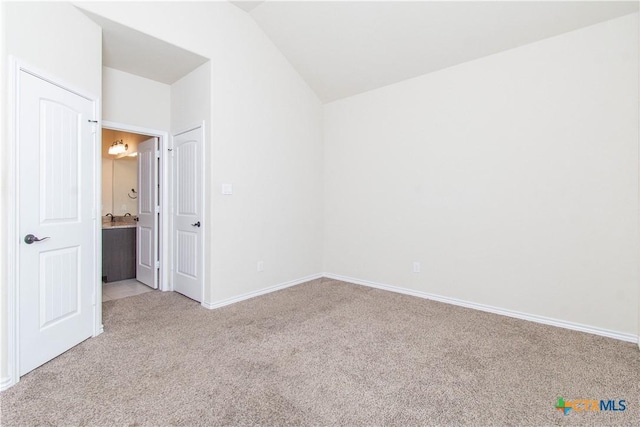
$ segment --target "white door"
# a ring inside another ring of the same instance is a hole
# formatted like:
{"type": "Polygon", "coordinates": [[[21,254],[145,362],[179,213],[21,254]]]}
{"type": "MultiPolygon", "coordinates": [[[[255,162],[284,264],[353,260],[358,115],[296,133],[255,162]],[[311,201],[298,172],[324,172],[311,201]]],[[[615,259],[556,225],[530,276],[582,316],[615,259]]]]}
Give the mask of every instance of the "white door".
{"type": "Polygon", "coordinates": [[[192,299],[201,302],[203,297],[203,215],[202,154],[203,139],[202,128],[200,127],[174,136],[174,152],[173,213],[173,282],[174,290],[192,299]]]}
{"type": "Polygon", "coordinates": [[[156,155],[158,142],[155,137],[138,144],[138,213],[136,279],[150,287],[157,289],[158,277],[158,269],[157,265],[158,255],[157,245],[158,239],[158,160],[156,155]]]}
{"type": "Polygon", "coordinates": [[[94,301],[97,279],[95,264],[95,196],[94,155],[96,148],[94,125],[89,122],[94,119],[94,105],[92,101],[23,71],[19,71],[18,116],[18,216],[20,237],[18,294],[19,300],[19,374],[23,375],[92,336],[94,324],[94,301]]]}

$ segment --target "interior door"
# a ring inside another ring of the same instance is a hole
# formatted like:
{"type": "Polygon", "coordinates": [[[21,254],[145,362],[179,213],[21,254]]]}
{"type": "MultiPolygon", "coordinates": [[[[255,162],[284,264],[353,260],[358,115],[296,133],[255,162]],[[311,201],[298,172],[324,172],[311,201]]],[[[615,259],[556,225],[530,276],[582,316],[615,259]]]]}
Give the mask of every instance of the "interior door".
{"type": "Polygon", "coordinates": [[[90,122],[94,119],[94,102],[21,70],[19,74],[18,113],[18,197],[20,242],[18,251],[19,271],[18,293],[19,297],[19,374],[23,375],[92,336],[94,323],[94,301],[97,282],[95,263],[95,180],[93,169],[96,146],[94,125],[90,122]]]}
{"type": "Polygon", "coordinates": [[[158,143],[157,138],[152,138],[138,144],[138,205],[137,244],[136,279],[146,285],[158,289],[158,269],[157,265],[158,255],[158,216],[159,212],[158,205],[158,159],[156,154],[158,143]]]}
{"type": "Polygon", "coordinates": [[[173,280],[174,290],[192,299],[201,302],[203,297],[203,232],[204,221],[203,214],[202,153],[203,142],[202,127],[191,130],[174,136],[174,155],[173,210],[173,280]]]}

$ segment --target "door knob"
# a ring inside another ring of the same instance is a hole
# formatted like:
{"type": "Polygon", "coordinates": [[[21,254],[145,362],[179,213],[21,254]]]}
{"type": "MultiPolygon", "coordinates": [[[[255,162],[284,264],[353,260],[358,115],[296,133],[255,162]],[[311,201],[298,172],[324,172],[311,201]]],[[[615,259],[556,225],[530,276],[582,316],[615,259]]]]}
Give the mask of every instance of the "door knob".
{"type": "Polygon", "coordinates": [[[190,225],[197,227],[198,227],[202,226],[201,225],[199,221],[193,224],[190,225]]]}
{"type": "Polygon", "coordinates": [[[31,243],[43,241],[48,239],[51,237],[45,237],[41,239],[32,234],[27,234],[24,238],[24,242],[28,244],[33,244],[31,243]]]}

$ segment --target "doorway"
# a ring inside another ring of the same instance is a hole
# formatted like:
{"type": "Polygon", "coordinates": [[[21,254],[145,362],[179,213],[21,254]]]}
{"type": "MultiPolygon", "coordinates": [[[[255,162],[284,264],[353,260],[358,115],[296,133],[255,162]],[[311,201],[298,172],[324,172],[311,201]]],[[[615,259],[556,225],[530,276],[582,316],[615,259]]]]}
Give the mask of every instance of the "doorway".
{"type": "MultiPolygon", "coordinates": [[[[118,292],[108,296],[107,288],[113,292],[122,287],[122,282],[133,279],[153,289],[158,289],[157,278],[158,259],[157,242],[157,215],[156,211],[158,186],[157,181],[157,162],[155,156],[157,149],[157,138],[151,136],[102,128],[102,216],[102,269],[103,295],[113,298],[124,293],[118,292]]],[[[128,284],[122,291],[132,290],[128,284]]]]}
{"type": "Polygon", "coordinates": [[[166,132],[119,123],[105,121],[102,125],[102,203],[101,214],[103,223],[102,262],[107,263],[116,257],[115,264],[126,269],[126,276],[119,275],[122,271],[117,271],[110,276],[110,269],[113,264],[103,267],[103,291],[108,288],[106,299],[117,299],[116,293],[133,295],[141,292],[140,288],[115,292],[115,287],[111,284],[121,284],[123,288],[136,287],[136,282],[142,283],[150,288],[165,291],[171,290],[167,278],[168,262],[166,238],[168,223],[167,213],[168,193],[168,172],[166,156],[160,155],[168,149],[168,136],[166,132]],[[112,250],[108,246],[115,241],[122,250],[112,250]],[[125,147],[113,150],[114,154],[109,154],[110,147],[125,147]]]}

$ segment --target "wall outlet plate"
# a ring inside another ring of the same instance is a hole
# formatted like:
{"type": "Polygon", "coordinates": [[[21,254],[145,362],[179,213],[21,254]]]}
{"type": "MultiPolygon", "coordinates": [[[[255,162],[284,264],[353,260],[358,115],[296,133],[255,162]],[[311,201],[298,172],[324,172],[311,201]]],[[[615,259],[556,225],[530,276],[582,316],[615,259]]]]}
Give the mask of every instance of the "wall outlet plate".
{"type": "Polygon", "coordinates": [[[413,273],[420,273],[421,269],[421,267],[420,262],[416,261],[414,261],[413,264],[413,273]]]}

